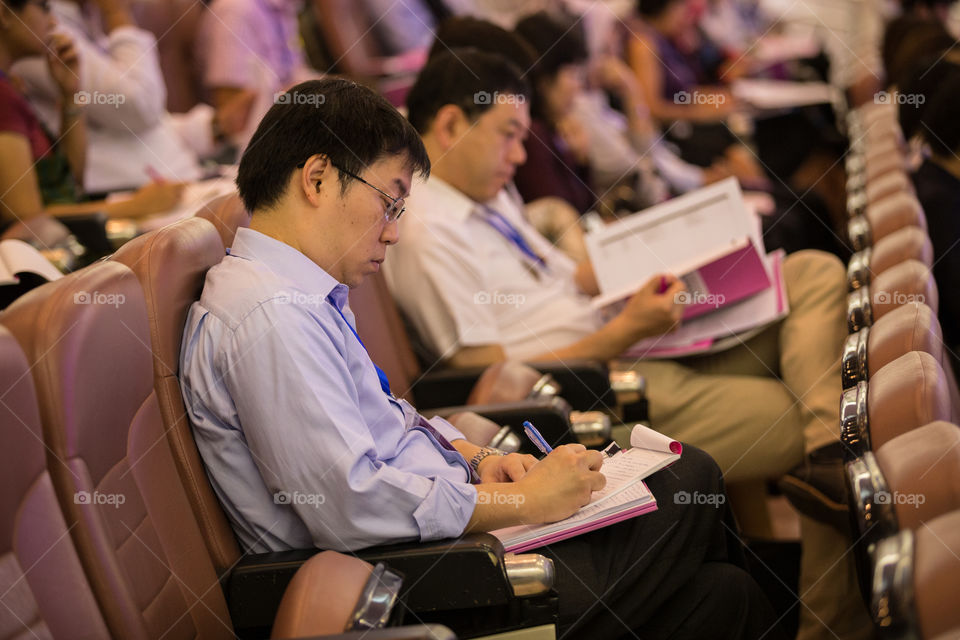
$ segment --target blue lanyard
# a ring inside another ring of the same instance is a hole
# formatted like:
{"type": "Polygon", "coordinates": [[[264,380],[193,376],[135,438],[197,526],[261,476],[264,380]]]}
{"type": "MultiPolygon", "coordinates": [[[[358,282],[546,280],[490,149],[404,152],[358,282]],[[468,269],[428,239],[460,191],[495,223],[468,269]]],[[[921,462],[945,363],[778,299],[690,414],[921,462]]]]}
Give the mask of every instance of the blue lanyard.
{"type": "Polygon", "coordinates": [[[538,254],[533,249],[526,240],[514,226],[501,214],[488,206],[482,205],[483,209],[486,214],[484,217],[485,221],[509,241],[513,244],[525,255],[546,271],[547,267],[545,260],[538,254]]]}
{"type": "MultiPolygon", "coordinates": [[[[373,363],[379,379],[381,388],[385,394],[386,394],[392,399],[394,398],[389,384],[388,377],[382,369],[374,363],[373,363]]],[[[365,351],[367,351],[365,346],[354,328],[346,318],[340,309],[334,301],[328,297],[327,300],[340,315],[365,351]]]]}

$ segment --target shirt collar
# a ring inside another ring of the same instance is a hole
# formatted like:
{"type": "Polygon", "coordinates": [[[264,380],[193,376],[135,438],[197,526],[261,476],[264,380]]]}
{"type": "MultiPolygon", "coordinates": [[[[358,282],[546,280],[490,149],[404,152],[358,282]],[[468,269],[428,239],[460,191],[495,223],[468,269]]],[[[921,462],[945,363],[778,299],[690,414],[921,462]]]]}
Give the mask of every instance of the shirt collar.
{"type": "Polygon", "coordinates": [[[242,226],[238,230],[230,250],[230,256],[262,263],[280,279],[286,280],[300,289],[331,298],[338,308],[342,310],[347,301],[349,289],[294,247],[262,233],[242,226]]]}
{"type": "Polygon", "coordinates": [[[429,193],[430,205],[427,210],[442,212],[444,217],[455,222],[464,222],[473,214],[483,214],[483,207],[487,206],[502,213],[505,207],[513,205],[510,195],[506,188],[500,190],[496,196],[488,202],[480,203],[470,198],[454,187],[440,178],[431,176],[423,185],[429,193]]]}

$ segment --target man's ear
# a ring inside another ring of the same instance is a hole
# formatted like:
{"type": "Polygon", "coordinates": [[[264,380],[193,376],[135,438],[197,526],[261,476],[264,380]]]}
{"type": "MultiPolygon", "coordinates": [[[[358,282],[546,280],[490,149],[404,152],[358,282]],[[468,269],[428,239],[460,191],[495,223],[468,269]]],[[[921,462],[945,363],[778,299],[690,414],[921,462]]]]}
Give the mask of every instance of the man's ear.
{"type": "Polygon", "coordinates": [[[327,155],[323,154],[315,154],[308,159],[301,170],[300,175],[300,186],[305,196],[310,203],[316,207],[319,202],[319,196],[322,190],[325,176],[329,185],[332,178],[332,173],[329,169],[332,165],[327,155]]]}
{"type": "Polygon", "coordinates": [[[463,110],[457,105],[450,104],[442,106],[435,115],[431,130],[435,138],[443,151],[447,151],[459,141],[472,125],[463,110]]]}

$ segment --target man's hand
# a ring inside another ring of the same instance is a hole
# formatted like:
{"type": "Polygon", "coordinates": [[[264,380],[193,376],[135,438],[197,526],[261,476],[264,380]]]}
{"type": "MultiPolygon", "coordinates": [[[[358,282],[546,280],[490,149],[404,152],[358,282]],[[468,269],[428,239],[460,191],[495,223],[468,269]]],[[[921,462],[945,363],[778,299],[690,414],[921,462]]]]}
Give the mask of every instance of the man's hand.
{"type": "Polygon", "coordinates": [[[632,296],[615,320],[621,323],[632,332],[637,340],[666,333],[675,329],[681,320],[684,308],[677,296],[685,290],[685,285],[673,275],[657,275],[652,278],[636,293],[632,296]],[[665,291],[660,291],[662,282],[666,286],[665,291]]]}
{"type": "Polygon", "coordinates": [[[524,506],[527,521],[531,523],[545,523],[558,521],[568,517],[590,501],[592,492],[603,488],[607,480],[599,471],[603,461],[600,452],[586,449],[583,445],[571,444],[558,447],[530,468],[517,484],[521,486],[526,500],[524,506]]]}
{"type": "Polygon", "coordinates": [[[50,73],[60,93],[61,99],[65,102],[71,102],[75,99],[75,95],[79,88],[79,59],[73,41],[66,34],[54,32],[49,38],[46,59],[50,73]]]}
{"type": "Polygon", "coordinates": [[[512,453],[505,456],[493,455],[487,457],[478,465],[478,474],[482,483],[516,482],[520,480],[526,475],[527,471],[537,463],[537,459],[531,455],[512,453]]]}

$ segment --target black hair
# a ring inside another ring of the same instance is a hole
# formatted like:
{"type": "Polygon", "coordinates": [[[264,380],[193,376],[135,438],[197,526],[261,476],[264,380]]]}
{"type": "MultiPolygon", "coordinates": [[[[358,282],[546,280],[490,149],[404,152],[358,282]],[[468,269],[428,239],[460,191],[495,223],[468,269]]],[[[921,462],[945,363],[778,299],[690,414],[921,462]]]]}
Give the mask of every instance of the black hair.
{"type": "Polygon", "coordinates": [[[420,137],[414,129],[388,101],[370,89],[351,81],[339,78],[326,78],[302,83],[275,97],[275,103],[263,118],[241,158],[236,182],[245,207],[251,212],[274,205],[283,195],[292,172],[312,155],[325,153],[333,165],[340,169],[341,193],[345,191],[351,180],[343,171],[360,176],[366,167],[385,156],[406,154],[414,171],[425,178],[430,172],[430,162],[420,137]]]}
{"type": "Polygon", "coordinates": [[[637,0],[636,5],[636,9],[640,16],[647,18],[655,18],[660,15],[672,4],[678,0],[637,0]]]}
{"type": "Polygon", "coordinates": [[[922,124],[918,130],[933,152],[945,156],[955,156],[960,149],[960,120],[956,114],[956,106],[960,96],[960,70],[954,70],[950,75],[946,77],[932,98],[928,107],[922,114],[922,124]]]}
{"type": "Polygon", "coordinates": [[[898,85],[909,78],[908,71],[917,60],[931,55],[937,57],[956,43],[942,22],[934,19],[909,16],[902,16],[889,24],[885,31],[882,46],[882,62],[887,75],[888,82],[898,85]]]}
{"type": "Polygon", "coordinates": [[[898,116],[903,133],[907,140],[923,130],[922,123],[925,119],[924,114],[945,80],[960,70],[960,66],[938,54],[931,54],[918,60],[908,68],[898,83],[898,92],[905,98],[899,103],[898,116]]]}
{"type": "Polygon", "coordinates": [[[534,95],[531,111],[533,117],[543,120],[547,119],[546,101],[543,92],[545,82],[552,82],[562,67],[586,62],[588,54],[584,40],[579,30],[572,25],[563,25],[545,12],[541,11],[524,18],[515,26],[515,32],[533,47],[538,57],[530,71],[533,79],[534,95]]]}
{"type": "Polygon", "coordinates": [[[439,110],[446,105],[452,104],[461,108],[469,119],[474,120],[496,103],[496,94],[521,96],[525,99],[530,99],[531,93],[528,83],[522,78],[520,70],[502,56],[468,48],[444,52],[429,60],[418,76],[407,97],[408,118],[417,131],[425,133],[439,110]]]}
{"type": "Polygon", "coordinates": [[[458,48],[474,48],[478,50],[501,55],[514,64],[524,73],[532,67],[538,55],[527,41],[491,22],[470,16],[454,16],[443,21],[437,30],[435,39],[429,53],[429,59],[433,59],[440,54],[458,48]]]}
{"type": "Polygon", "coordinates": [[[29,0],[2,0],[3,3],[13,10],[20,11],[28,4],[29,0]]]}

